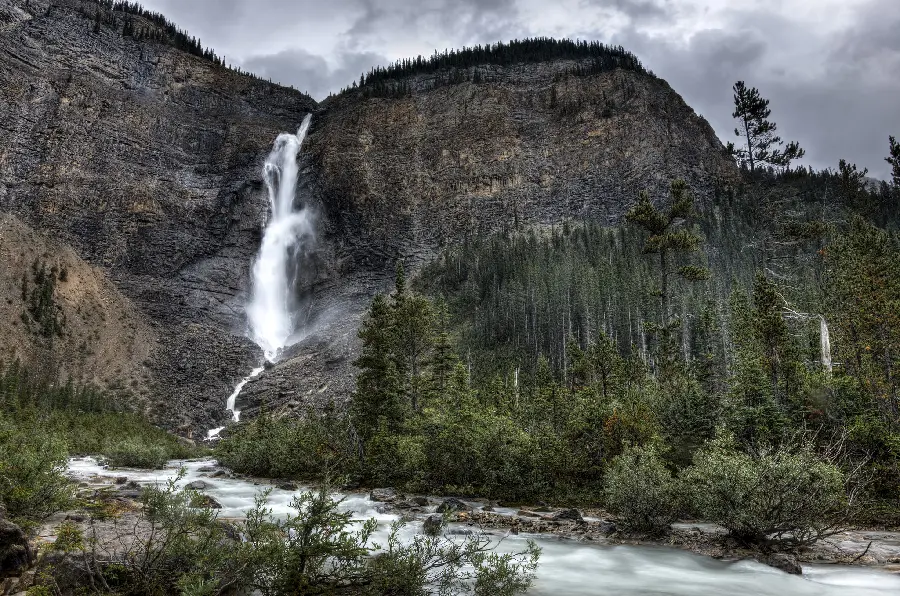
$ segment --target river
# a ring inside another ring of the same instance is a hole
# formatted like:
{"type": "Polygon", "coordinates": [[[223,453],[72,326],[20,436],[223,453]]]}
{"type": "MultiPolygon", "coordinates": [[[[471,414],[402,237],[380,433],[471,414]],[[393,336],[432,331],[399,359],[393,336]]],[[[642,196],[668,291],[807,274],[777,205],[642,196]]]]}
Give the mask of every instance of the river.
{"type": "MultiPolygon", "coordinates": [[[[528,538],[535,540],[542,549],[537,576],[530,594],[541,596],[693,596],[701,594],[736,596],[790,596],[794,595],[895,596],[900,593],[900,575],[865,567],[830,565],[803,565],[803,576],[790,575],[754,561],[725,562],[674,548],[592,544],[545,535],[508,535],[495,531],[497,538],[503,538],[498,550],[521,550],[528,538]]],[[[172,462],[165,470],[107,470],[91,458],[70,459],[69,470],[73,478],[86,480],[96,476],[125,476],[139,483],[162,483],[175,476],[180,465],[187,470],[179,485],[201,479],[210,485],[204,492],[221,504],[220,517],[239,518],[253,505],[255,495],[267,486],[246,479],[210,478],[199,469],[217,464],[214,460],[181,462],[172,462]]],[[[367,494],[344,494],[343,507],[356,513],[360,519],[376,518],[380,525],[374,541],[384,543],[388,528],[397,518],[396,514],[379,512],[378,504],[368,499],[367,494]]],[[[273,489],[268,505],[276,516],[291,513],[290,503],[296,491],[273,489]]],[[[412,522],[403,530],[410,534],[420,531],[422,522],[412,522]]]]}

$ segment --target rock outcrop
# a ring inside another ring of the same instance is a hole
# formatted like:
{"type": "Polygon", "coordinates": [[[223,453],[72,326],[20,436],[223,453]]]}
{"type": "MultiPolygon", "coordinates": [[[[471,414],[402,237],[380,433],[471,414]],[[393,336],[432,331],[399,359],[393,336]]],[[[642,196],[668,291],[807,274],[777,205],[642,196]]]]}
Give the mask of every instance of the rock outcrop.
{"type": "MultiPolygon", "coordinates": [[[[296,128],[306,112],[316,112],[301,162],[299,199],[316,210],[319,247],[296,290],[305,295],[305,338],[287,351],[281,361],[247,384],[237,406],[248,417],[261,407],[294,409],[346,397],[353,388],[358,323],[373,293],[387,288],[398,257],[414,268],[432,258],[442,246],[471,234],[553,224],[574,217],[616,223],[643,188],[662,194],[672,177],[685,177],[702,200],[717,180],[735,173],[712,129],[662,79],[625,69],[585,76],[570,75],[575,61],[480,67],[483,81],[432,86],[434,75],[418,75],[405,82],[413,92],[398,98],[367,97],[352,91],[318,104],[303,94],[241,74],[161,43],[122,36],[126,16],[113,12],[99,29],[92,17],[97,5],[86,0],[0,0],[0,209],[21,225],[69,250],[88,272],[108,278],[114,302],[92,297],[91,307],[134,326],[137,358],[114,364],[100,382],[122,373],[157,421],[195,439],[229,419],[222,406],[233,385],[259,363],[259,352],[246,337],[244,310],[252,259],[258,247],[267,206],[259,169],[277,133],[296,128]]],[[[72,362],[70,373],[85,377],[72,362]]]]}

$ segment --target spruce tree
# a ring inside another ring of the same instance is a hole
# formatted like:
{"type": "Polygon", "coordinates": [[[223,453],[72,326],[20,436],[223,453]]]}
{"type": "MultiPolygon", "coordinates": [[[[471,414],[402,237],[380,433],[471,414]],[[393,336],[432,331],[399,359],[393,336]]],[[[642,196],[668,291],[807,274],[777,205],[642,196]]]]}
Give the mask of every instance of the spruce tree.
{"type": "Polygon", "coordinates": [[[394,329],[393,310],[383,295],[377,295],[373,300],[367,316],[357,333],[362,341],[362,350],[360,356],[353,364],[360,369],[352,402],[351,410],[352,420],[357,432],[364,441],[368,440],[376,431],[381,420],[392,430],[398,430],[403,420],[403,411],[400,401],[400,380],[393,355],[393,335],[394,329]]]}
{"type": "Polygon", "coordinates": [[[728,144],[729,150],[753,172],[758,165],[766,165],[779,166],[787,169],[792,161],[802,158],[806,152],[795,142],[791,142],[783,149],[784,142],[775,133],[778,125],[768,120],[771,113],[768,99],[763,98],[755,87],[748,88],[743,81],[737,81],[733,87],[735,109],[732,116],[739,121],[739,127],[735,128],[735,135],[744,139],[745,148],[736,148],[732,142],[728,144]]]}

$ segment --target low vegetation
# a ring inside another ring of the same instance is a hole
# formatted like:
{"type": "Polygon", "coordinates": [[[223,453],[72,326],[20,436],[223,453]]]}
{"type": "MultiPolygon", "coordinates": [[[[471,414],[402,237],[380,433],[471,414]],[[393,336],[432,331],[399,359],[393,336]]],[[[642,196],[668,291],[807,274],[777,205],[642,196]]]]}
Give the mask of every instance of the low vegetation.
{"type": "MultiPolygon", "coordinates": [[[[213,509],[195,507],[197,492],[177,489],[174,480],[164,486],[147,486],[140,500],[143,506],[134,517],[117,520],[113,536],[97,533],[101,519],[93,517],[84,531],[70,524],[62,529],[53,549],[71,554],[70,565],[74,565],[95,594],[162,594],[211,595],[251,592],[268,596],[322,594],[423,596],[434,593],[485,596],[511,596],[525,591],[531,584],[540,550],[530,541],[522,552],[496,553],[497,543],[478,533],[454,540],[441,535],[419,535],[400,541],[401,522],[394,524],[378,545],[376,520],[359,521],[338,501],[330,497],[328,487],[298,495],[291,504],[294,514],[276,518],[266,506],[267,494],[262,492],[242,523],[220,521],[213,509]]],[[[55,586],[52,569],[43,576],[47,587],[55,586]]]]}
{"type": "Polygon", "coordinates": [[[63,475],[69,455],[105,455],[113,466],[160,467],[169,459],[198,456],[202,451],[185,445],[175,437],[152,425],[139,415],[120,408],[110,397],[72,383],[61,383],[31,374],[16,362],[0,369],[0,501],[10,518],[29,528],[70,504],[73,489],[63,475]]]}

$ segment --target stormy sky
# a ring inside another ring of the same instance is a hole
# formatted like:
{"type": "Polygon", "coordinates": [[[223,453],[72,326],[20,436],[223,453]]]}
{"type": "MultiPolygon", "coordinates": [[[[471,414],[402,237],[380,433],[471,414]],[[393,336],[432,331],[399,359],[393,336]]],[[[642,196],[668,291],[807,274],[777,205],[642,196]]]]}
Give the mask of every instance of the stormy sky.
{"type": "Polygon", "coordinates": [[[225,58],[229,63],[307,92],[319,100],[351,83],[372,66],[443,49],[535,36],[570,37],[619,44],[638,55],[645,65],[670,83],[696,111],[709,120],[723,141],[733,140],[731,84],[742,78],[771,100],[772,116],[785,140],[797,140],[807,151],[806,162],[817,168],[836,167],[839,157],[869,168],[871,177],[888,178],[889,166],[885,161],[889,133],[900,137],[900,0],[243,0],[141,0],[146,7],[163,13],[225,58]]]}

